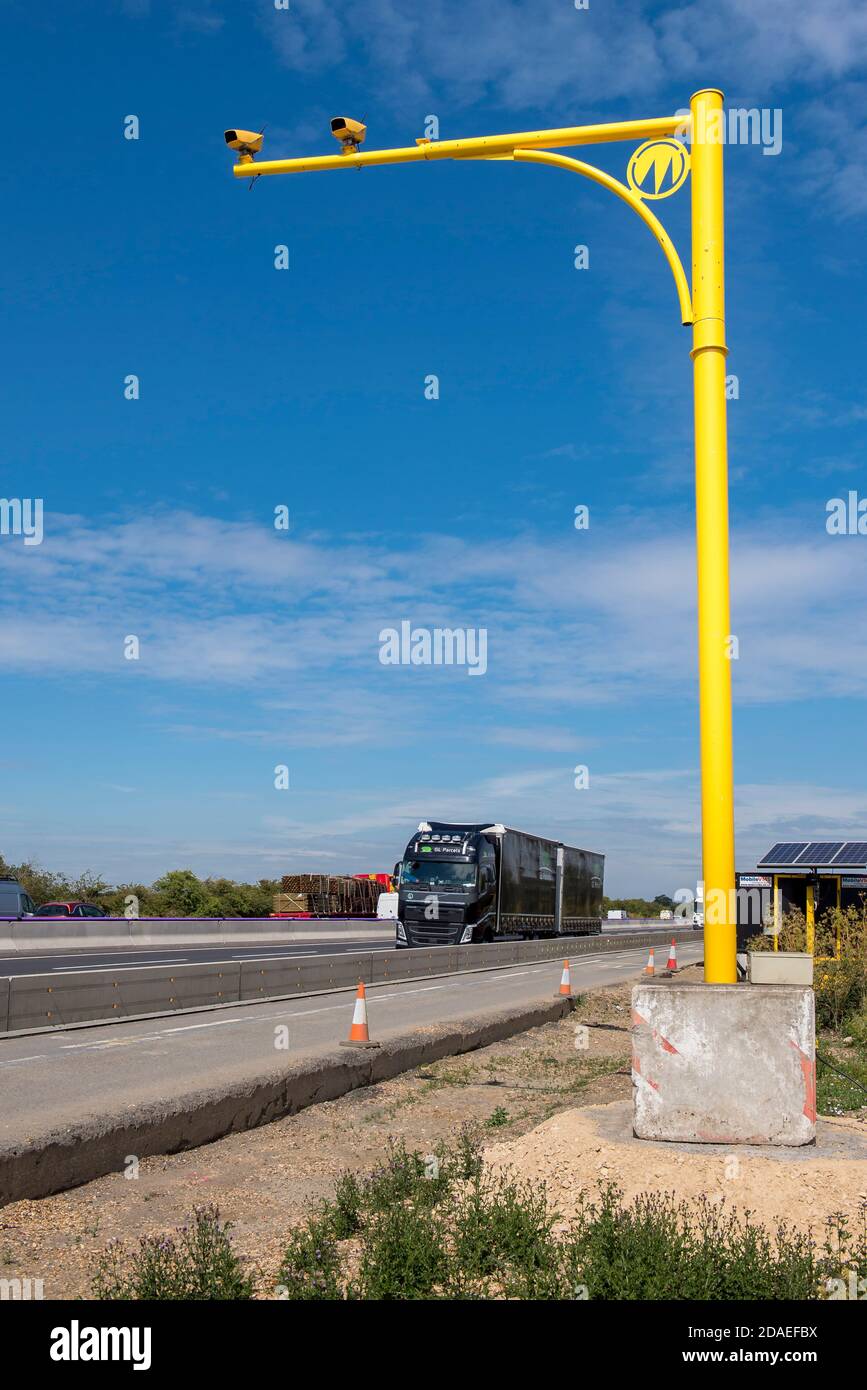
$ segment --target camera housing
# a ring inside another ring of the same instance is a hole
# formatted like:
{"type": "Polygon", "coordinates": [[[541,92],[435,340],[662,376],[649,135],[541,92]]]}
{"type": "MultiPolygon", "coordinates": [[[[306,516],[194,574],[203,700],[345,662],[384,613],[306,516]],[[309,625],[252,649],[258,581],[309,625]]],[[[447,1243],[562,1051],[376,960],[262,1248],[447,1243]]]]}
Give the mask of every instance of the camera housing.
{"type": "Polygon", "coordinates": [[[260,151],[263,143],[263,132],[255,132],[233,129],[227,129],[224,133],[225,142],[230,148],[239,152],[240,157],[239,162],[243,163],[252,162],[254,155],[260,151]]]}
{"type": "Polygon", "coordinates": [[[355,153],[366,137],[366,125],[349,117],[338,116],[331,119],[330,126],[332,135],[341,144],[341,153],[348,155],[355,153]]]}

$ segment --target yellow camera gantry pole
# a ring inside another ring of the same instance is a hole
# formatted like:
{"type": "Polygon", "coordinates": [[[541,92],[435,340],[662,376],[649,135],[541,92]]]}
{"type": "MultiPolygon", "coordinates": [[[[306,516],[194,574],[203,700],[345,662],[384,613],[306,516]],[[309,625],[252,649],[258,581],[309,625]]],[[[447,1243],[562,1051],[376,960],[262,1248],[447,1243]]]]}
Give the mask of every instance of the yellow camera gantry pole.
{"type": "Polygon", "coordinates": [[[723,95],[716,89],[702,89],[691,98],[689,115],[444,141],[422,140],[407,148],[364,151],[350,144],[340,155],[255,162],[247,152],[232,171],[239,178],[450,159],[505,159],[548,164],[579,173],[615,193],[638,214],[654,234],[674,275],[682,321],[693,328],[699,683],[701,746],[702,849],[705,890],[705,980],[710,983],[736,983],[733,774],[730,649],[729,573],[723,203],[723,95]],[[664,140],[691,129],[692,295],[679,256],[661,223],[646,205],[640,192],[593,166],[549,151],[566,147],[635,140],[664,140]]]}

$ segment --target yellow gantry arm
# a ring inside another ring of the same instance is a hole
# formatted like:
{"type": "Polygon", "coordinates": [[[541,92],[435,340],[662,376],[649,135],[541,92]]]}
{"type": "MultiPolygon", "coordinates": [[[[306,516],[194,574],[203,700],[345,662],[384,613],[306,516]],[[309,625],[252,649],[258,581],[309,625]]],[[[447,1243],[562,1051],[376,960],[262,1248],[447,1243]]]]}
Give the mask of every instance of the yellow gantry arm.
{"type": "Polygon", "coordinates": [[[689,285],[677,251],[659,220],[633,190],[604,171],[583,162],[550,152],[552,148],[640,139],[664,138],[686,131],[692,118],[682,115],[663,118],[440,141],[421,140],[414,146],[383,150],[361,151],[346,154],[239,163],[233,167],[233,174],[241,179],[266,175],[367,167],[444,159],[512,159],[520,161],[544,163],[579,173],[615,193],[638,214],[654,234],[668,262],[675,280],[683,325],[692,325],[693,315],[689,285]]]}
{"type": "Polygon", "coordinates": [[[343,168],[355,168],[452,158],[473,158],[509,155],[517,149],[555,149],[578,145],[663,138],[689,129],[690,116],[681,115],[652,119],[440,141],[422,141],[413,146],[393,149],[362,151],[347,154],[240,163],[233,166],[233,174],[240,178],[273,174],[296,173],[343,168]]]}
{"type": "Polygon", "coordinates": [[[544,163],[579,173],[613,192],[630,206],[642,219],[654,234],[669,264],[675,281],[683,325],[690,325],[693,321],[690,291],[686,275],[677,251],[663,226],[638,195],[627,186],[604,171],[578,160],[545,151],[521,149],[514,149],[513,158],[518,161],[544,163]]]}

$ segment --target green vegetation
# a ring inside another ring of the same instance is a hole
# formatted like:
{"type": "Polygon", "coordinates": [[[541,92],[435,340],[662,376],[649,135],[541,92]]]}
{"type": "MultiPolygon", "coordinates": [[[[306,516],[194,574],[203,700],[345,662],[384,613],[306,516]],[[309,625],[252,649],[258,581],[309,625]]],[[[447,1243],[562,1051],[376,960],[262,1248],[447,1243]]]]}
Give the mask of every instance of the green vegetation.
{"type": "Polygon", "coordinates": [[[842,1058],[838,1051],[829,1059],[820,1049],[817,1059],[817,1108],[819,1113],[825,1115],[840,1115],[867,1106],[867,1050],[860,1047],[842,1058]]]}
{"type": "Polygon", "coordinates": [[[120,1242],[111,1242],[98,1261],[92,1279],[92,1296],[99,1300],[176,1300],[180,1301],[245,1300],[254,1297],[255,1282],[232,1247],[228,1225],[220,1221],[218,1209],[211,1204],[195,1208],[189,1225],[180,1228],[171,1236],[142,1237],[135,1252],[128,1252],[120,1242]]]}
{"type": "Polygon", "coordinates": [[[87,872],[75,878],[45,870],[31,862],[8,864],[0,854],[0,875],[18,879],[37,905],[51,901],[81,899],[97,905],[113,916],[124,916],[127,897],[134,895],[138,900],[138,915],[145,917],[266,917],[271,912],[273,896],[280,886],[276,880],[261,880],[256,884],[238,883],[226,878],[199,879],[189,868],[169,871],[151,885],[127,884],[111,887],[99,875],[87,872]]]}
{"type": "Polygon", "coordinates": [[[97,1265],[91,1286],[96,1299],[248,1299],[258,1294],[293,1301],[465,1299],[573,1300],[815,1300],[830,1296],[833,1280],[867,1277],[867,1226],[852,1234],[843,1218],[829,1220],[821,1247],[810,1236],[780,1225],[774,1232],[703,1198],[696,1203],[677,1202],[667,1193],[644,1194],[627,1204],[616,1184],[604,1185],[595,1200],[584,1194],[573,1219],[564,1222],[550,1207],[544,1185],[484,1169],[477,1139],[464,1129],[454,1146],[424,1156],[393,1143],[384,1164],[370,1175],[343,1174],[332,1197],[290,1235],[274,1289],[256,1285],[232,1247],[229,1232],[214,1206],[196,1208],[191,1225],[168,1237],[146,1237],[131,1254],[116,1242],[109,1245],[97,1265]]]}
{"type": "Polygon", "coordinates": [[[290,1299],[585,1299],[817,1299],[827,1294],[827,1281],[852,1268],[861,1278],[867,1269],[867,1231],[853,1239],[842,1218],[831,1222],[821,1249],[807,1236],[782,1226],[773,1234],[752,1221],[705,1202],[676,1204],[667,1194],[644,1195],[627,1205],[616,1185],[605,1185],[596,1201],[584,1197],[574,1220],[564,1224],[549,1207],[544,1186],[485,1171],[476,1145],[465,1132],[457,1150],[424,1157],[394,1145],[384,1167],[367,1179],[345,1174],[333,1198],[292,1235],[279,1276],[279,1296],[290,1299]]]}
{"type": "MultiPolygon", "coordinates": [[[[861,906],[830,910],[822,914],[815,927],[814,944],[814,987],[817,1031],[821,1034],[817,1060],[817,1107],[820,1114],[840,1115],[867,1105],[867,905],[862,901],[861,906]]],[[[782,917],[778,939],[780,950],[803,951],[807,950],[807,924],[803,914],[793,910],[782,917]]],[[[773,936],[760,935],[748,943],[750,950],[765,951],[773,950],[773,936]]]]}
{"type": "Polygon", "coordinates": [[[508,1111],[502,1106],[498,1105],[486,1120],[485,1125],[489,1128],[498,1128],[508,1125],[510,1118],[508,1111]]]}
{"type": "MultiPolygon", "coordinates": [[[[75,877],[44,869],[32,861],[10,865],[0,853],[0,875],[18,879],[37,905],[51,901],[81,899],[100,906],[111,916],[123,916],[127,897],[134,894],[138,900],[140,917],[261,917],[270,915],[274,896],[280,889],[280,881],[264,879],[254,884],[237,882],[223,877],[200,878],[190,869],[171,869],[149,886],[135,883],[110,885],[99,874],[87,871],[75,877]]],[[[673,900],[660,894],[652,902],[644,899],[603,899],[603,917],[609,909],[623,909],[632,917],[658,917],[661,909],[674,907],[673,900]]]]}
{"type": "MultiPolygon", "coordinates": [[[[608,910],[624,910],[630,917],[641,918],[658,918],[661,910],[666,909],[673,910],[677,905],[669,895],[659,894],[652,901],[641,898],[614,898],[602,897],[602,915],[605,916],[608,910]]],[[[692,925],[692,915],[691,908],[687,920],[687,925],[692,925]]]]}

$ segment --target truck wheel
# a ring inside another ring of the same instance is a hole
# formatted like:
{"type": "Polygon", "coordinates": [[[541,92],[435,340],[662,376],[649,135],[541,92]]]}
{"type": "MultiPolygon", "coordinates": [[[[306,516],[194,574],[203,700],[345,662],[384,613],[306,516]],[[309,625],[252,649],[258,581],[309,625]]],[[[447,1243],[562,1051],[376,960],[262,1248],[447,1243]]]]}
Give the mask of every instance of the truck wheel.
{"type": "Polygon", "coordinates": [[[493,933],[491,928],[486,928],[484,932],[482,940],[483,944],[491,944],[493,941],[493,933]]]}

